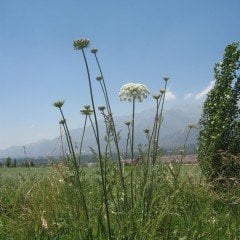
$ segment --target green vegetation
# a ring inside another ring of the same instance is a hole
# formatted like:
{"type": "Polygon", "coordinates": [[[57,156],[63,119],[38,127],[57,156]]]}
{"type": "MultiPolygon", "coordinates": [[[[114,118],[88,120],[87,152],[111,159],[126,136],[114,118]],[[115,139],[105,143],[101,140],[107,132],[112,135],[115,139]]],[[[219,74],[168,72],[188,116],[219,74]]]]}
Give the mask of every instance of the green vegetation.
{"type": "MultiPolygon", "coordinates": [[[[240,229],[239,223],[240,211],[240,192],[224,194],[214,192],[199,176],[200,172],[198,166],[183,166],[181,177],[177,179],[169,172],[168,167],[160,164],[156,170],[157,174],[153,185],[154,191],[152,205],[148,206],[151,210],[143,215],[142,209],[143,199],[139,198],[142,194],[142,187],[139,183],[141,176],[141,165],[134,167],[134,176],[136,180],[134,187],[136,198],[134,211],[126,213],[122,211],[117,212],[119,206],[123,200],[118,191],[111,189],[118,180],[115,172],[117,166],[112,166],[108,173],[108,179],[112,179],[108,191],[117,198],[117,202],[111,201],[110,210],[111,227],[116,239],[235,239],[239,239],[240,229]]],[[[70,172],[64,166],[57,166],[53,168],[31,168],[1,169],[0,194],[0,239],[88,239],[88,229],[82,207],[78,201],[79,191],[74,185],[70,172]]],[[[105,230],[105,220],[104,207],[102,203],[102,196],[101,185],[98,167],[84,168],[82,174],[82,180],[91,220],[92,234],[95,239],[108,239],[105,230]]],[[[130,170],[128,166],[127,173],[126,183],[130,181],[130,170]]]]}
{"type": "MultiPolygon", "coordinates": [[[[144,129],[135,129],[135,112],[136,102],[142,102],[149,93],[145,85],[137,83],[124,84],[119,93],[120,100],[127,100],[132,102],[132,120],[126,123],[128,130],[125,152],[121,154],[119,147],[120,133],[116,131],[115,123],[101,66],[97,54],[97,49],[90,50],[94,56],[100,75],[96,78],[101,88],[105,101],[105,106],[97,107],[105,121],[105,145],[100,143],[99,128],[94,96],[92,89],[92,81],[86,50],[89,45],[89,39],[80,39],[73,42],[74,49],[79,51],[83,58],[86,70],[91,100],[91,105],[85,105],[81,111],[85,118],[83,135],[81,136],[80,149],[76,154],[63,110],[64,101],[55,101],[54,106],[59,110],[61,118],[59,123],[65,134],[68,151],[64,152],[63,145],[63,163],[53,164],[51,168],[35,168],[31,165],[27,168],[0,168],[0,239],[68,239],[125,240],[140,239],[145,240],[174,239],[178,240],[197,239],[240,239],[240,189],[237,182],[231,187],[225,186],[225,191],[216,191],[203,176],[198,165],[183,165],[188,138],[195,126],[191,122],[177,162],[165,163],[161,162],[162,152],[159,145],[166,89],[169,78],[164,76],[164,88],[154,95],[155,111],[152,128],[144,130],[148,143],[144,146],[136,146],[134,138],[135,132],[144,129]],[[87,120],[90,122],[97,145],[97,149],[92,149],[93,160],[97,162],[96,166],[88,168],[82,167],[82,147],[87,120]],[[123,161],[122,156],[131,156],[130,161],[123,161]]],[[[203,152],[211,157],[218,153],[221,140],[218,135],[223,136],[228,133],[232,137],[227,143],[227,138],[223,138],[231,154],[239,154],[239,149],[233,144],[238,138],[237,125],[237,108],[238,94],[232,95],[232,91],[238,93],[239,77],[233,91],[230,87],[231,83],[218,89],[221,80],[226,78],[230,81],[238,68],[232,63],[240,56],[236,53],[237,45],[232,44],[226,51],[224,60],[220,70],[216,70],[217,83],[215,89],[210,94],[205,104],[205,108],[201,123],[203,128],[200,138],[200,160],[201,166],[208,179],[215,177],[215,173],[220,175],[223,168],[217,161],[209,162],[203,160],[203,152]],[[224,117],[223,113],[228,113],[225,127],[232,127],[230,132],[218,131],[222,125],[224,117]],[[222,113],[218,116],[218,111],[212,113],[209,108],[212,103],[223,105],[220,109],[222,113]],[[213,117],[217,127],[212,129],[208,124],[208,116],[213,117]],[[219,96],[226,87],[229,91],[223,102],[219,96]],[[214,143],[215,149],[209,143],[213,139],[219,139],[214,143]],[[209,132],[216,134],[214,138],[210,138],[209,132]],[[230,99],[236,104],[230,106],[230,99]],[[233,116],[226,110],[228,106],[233,116]]]]}
{"type": "Polygon", "coordinates": [[[240,108],[239,104],[240,94],[240,76],[239,72],[240,66],[240,54],[239,43],[234,43],[226,47],[222,62],[216,64],[214,69],[216,82],[214,87],[208,95],[204,103],[203,112],[200,122],[200,127],[198,157],[199,162],[202,169],[207,178],[216,185],[220,185],[220,187],[224,187],[225,184],[233,184],[240,179],[240,108]]]}

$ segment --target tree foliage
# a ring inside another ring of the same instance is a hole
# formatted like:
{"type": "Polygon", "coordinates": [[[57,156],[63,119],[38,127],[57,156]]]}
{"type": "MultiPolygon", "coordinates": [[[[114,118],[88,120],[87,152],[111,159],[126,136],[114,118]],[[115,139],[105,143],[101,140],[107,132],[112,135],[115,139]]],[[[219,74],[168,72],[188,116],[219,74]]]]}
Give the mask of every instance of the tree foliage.
{"type": "Polygon", "coordinates": [[[12,161],[11,157],[7,157],[6,159],[5,166],[9,168],[11,167],[12,161]]]}
{"type": "Polygon", "coordinates": [[[240,89],[240,76],[239,72],[240,66],[240,55],[239,42],[235,42],[226,47],[222,62],[215,64],[214,72],[215,74],[215,86],[209,93],[203,105],[203,112],[200,121],[200,127],[198,153],[198,160],[202,169],[208,180],[213,181],[217,181],[221,179],[240,179],[240,109],[239,105],[240,89]]]}

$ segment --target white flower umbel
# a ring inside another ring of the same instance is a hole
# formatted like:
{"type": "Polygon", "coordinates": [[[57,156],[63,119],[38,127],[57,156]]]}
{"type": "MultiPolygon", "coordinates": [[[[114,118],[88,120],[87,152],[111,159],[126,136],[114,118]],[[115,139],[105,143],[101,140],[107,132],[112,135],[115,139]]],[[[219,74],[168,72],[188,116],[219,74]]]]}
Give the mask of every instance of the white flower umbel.
{"type": "MultiPolygon", "coordinates": [[[[131,162],[133,166],[134,152],[134,132],[135,108],[135,103],[136,101],[141,102],[146,98],[149,93],[149,92],[146,86],[142,84],[136,83],[129,83],[122,86],[119,93],[119,97],[121,101],[132,101],[132,114],[131,131],[132,129],[131,138],[131,162]]],[[[131,167],[130,175],[130,179],[131,199],[131,206],[133,210],[134,208],[134,201],[133,182],[133,168],[131,167]]]]}
{"type": "Polygon", "coordinates": [[[120,90],[119,95],[120,100],[123,101],[131,101],[134,99],[135,101],[142,102],[143,100],[144,99],[148,97],[146,96],[150,93],[149,92],[146,86],[142,84],[138,83],[128,83],[124,85],[123,85],[120,90]]]}

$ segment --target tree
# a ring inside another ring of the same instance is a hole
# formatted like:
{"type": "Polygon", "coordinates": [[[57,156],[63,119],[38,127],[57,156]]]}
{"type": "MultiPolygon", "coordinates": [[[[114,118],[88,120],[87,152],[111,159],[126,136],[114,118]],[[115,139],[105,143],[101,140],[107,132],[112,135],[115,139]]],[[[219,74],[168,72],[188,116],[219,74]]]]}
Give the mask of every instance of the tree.
{"type": "Polygon", "coordinates": [[[12,164],[13,165],[11,166],[16,168],[17,166],[17,162],[16,158],[15,158],[12,164]]]}
{"type": "Polygon", "coordinates": [[[7,157],[6,160],[5,166],[9,168],[11,167],[11,161],[12,163],[11,157],[7,157]]]}
{"type": "Polygon", "coordinates": [[[203,105],[203,112],[200,121],[200,127],[198,153],[198,160],[202,170],[208,180],[219,184],[225,182],[230,179],[240,179],[240,109],[239,105],[240,85],[240,77],[239,73],[240,65],[240,56],[239,41],[227,46],[225,50],[222,62],[216,64],[214,69],[216,82],[214,88],[209,93],[203,105]]]}

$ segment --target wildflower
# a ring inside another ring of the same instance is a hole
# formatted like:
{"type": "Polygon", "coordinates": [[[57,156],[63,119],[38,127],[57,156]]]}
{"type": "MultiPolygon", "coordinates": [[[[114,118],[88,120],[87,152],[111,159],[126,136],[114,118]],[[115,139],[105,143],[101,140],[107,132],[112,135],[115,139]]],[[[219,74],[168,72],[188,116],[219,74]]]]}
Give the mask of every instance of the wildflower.
{"type": "Polygon", "coordinates": [[[96,77],[97,82],[98,81],[100,81],[104,78],[101,76],[100,76],[96,77]]]}
{"type": "Polygon", "coordinates": [[[162,94],[166,92],[166,90],[164,89],[160,89],[160,93],[162,94]]]}
{"type": "Polygon", "coordinates": [[[150,130],[147,128],[145,128],[144,131],[144,133],[148,134],[150,130]]]}
{"type": "Polygon", "coordinates": [[[92,50],[91,48],[91,53],[96,54],[98,50],[99,49],[94,48],[92,50]]]}
{"type": "Polygon", "coordinates": [[[120,90],[119,95],[121,101],[132,101],[133,99],[137,101],[142,102],[144,98],[147,98],[147,94],[149,94],[149,92],[146,86],[142,84],[138,83],[129,83],[124,85],[123,85],[120,90]]]}
{"type": "Polygon", "coordinates": [[[188,126],[188,128],[193,129],[191,128],[196,128],[196,125],[192,123],[191,122],[188,126]]]}
{"type": "Polygon", "coordinates": [[[128,126],[132,123],[130,121],[126,121],[124,124],[128,126]]]}
{"type": "Polygon", "coordinates": [[[83,109],[79,111],[81,112],[81,114],[90,116],[93,112],[93,110],[92,110],[90,105],[85,105],[83,109]]]}
{"type": "Polygon", "coordinates": [[[92,107],[90,105],[84,105],[84,109],[88,110],[92,107]]]}
{"type": "Polygon", "coordinates": [[[99,111],[104,111],[105,110],[105,106],[100,106],[98,107],[99,111]]]}
{"type": "Polygon", "coordinates": [[[170,78],[166,76],[162,78],[165,79],[163,80],[167,82],[169,79],[170,78]]]}
{"type": "Polygon", "coordinates": [[[53,105],[58,108],[61,108],[63,106],[64,102],[65,101],[60,100],[55,102],[54,103],[53,105]]]}
{"type": "Polygon", "coordinates": [[[66,119],[63,119],[59,121],[59,125],[60,124],[62,125],[66,123],[66,119]]]}
{"type": "Polygon", "coordinates": [[[88,39],[80,38],[82,39],[73,41],[73,46],[75,50],[80,50],[88,47],[88,46],[90,42],[88,39]]]}
{"type": "Polygon", "coordinates": [[[153,94],[152,97],[157,100],[159,99],[161,95],[159,94],[153,94]]]}

